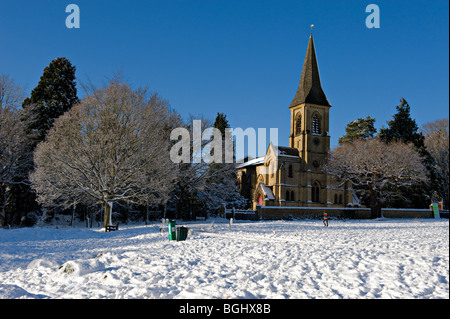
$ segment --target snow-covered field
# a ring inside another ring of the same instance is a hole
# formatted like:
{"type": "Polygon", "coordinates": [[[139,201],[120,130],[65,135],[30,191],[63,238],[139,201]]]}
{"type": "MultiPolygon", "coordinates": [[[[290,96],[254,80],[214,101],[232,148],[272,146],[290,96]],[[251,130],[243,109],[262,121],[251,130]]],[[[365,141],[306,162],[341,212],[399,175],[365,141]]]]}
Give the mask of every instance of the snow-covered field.
{"type": "Polygon", "coordinates": [[[211,221],[184,224],[194,231],[185,242],[169,242],[167,232],[160,232],[161,222],[150,225],[121,226],[119,231],[107,233],[83,228],[26,228],[10,230],[0,229],[0,298],[383,298],[449,298],[449,223],[447,219],[437,220],[430,219],[330,221],[330,227],[326,228],[318,220],[284,221],[235,222],[230,230],[225,219],[216,219],[212,228],[211,221]]]}

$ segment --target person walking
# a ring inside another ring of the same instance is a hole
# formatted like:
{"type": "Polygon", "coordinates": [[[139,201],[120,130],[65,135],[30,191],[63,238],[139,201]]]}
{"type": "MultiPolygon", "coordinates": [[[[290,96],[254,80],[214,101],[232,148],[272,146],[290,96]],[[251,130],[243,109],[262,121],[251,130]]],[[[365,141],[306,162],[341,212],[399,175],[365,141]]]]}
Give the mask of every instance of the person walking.
{"type": "Polygon", "coordinates": [[[324,226],[328,227],[328,217],[326,211],[324,211],[323,214],[324,214],[323,219],[324,226]]]}

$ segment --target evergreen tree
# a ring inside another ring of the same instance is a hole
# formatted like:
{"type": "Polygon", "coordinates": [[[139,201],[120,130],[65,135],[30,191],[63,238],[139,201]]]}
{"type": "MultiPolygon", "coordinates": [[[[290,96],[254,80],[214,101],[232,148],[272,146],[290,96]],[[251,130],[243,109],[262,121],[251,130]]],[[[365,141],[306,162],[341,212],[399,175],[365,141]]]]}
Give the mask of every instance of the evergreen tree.
{"type": "MultiPolygon", "coordinates": [[[[25,99],[22,103],[22,109],[20,112],[20,121],[22,122],[27,139],[27,144],[26,151],[31,153],[35,150],[38,143],[44,140],[48,132],[53,125],[54,121],[78,102],[75,78],[75,68],[68,59],[61,57],[55,59],[45,68],[38,84],[31,92],[31,96],[25,99]]],[[[17,221],[28,212],[37,210],[40,207],[36,201],[36,194],[31,188],[27,177],[26,183],[11,185],[10,190],[11,213],[17,221]]],[[[34,168],[33,161],[24,170],[23,174],[28,177],[34,168]]]]}
{"type": "Polygon", "coordinates": [[[413,143],[416,148],[419,149],[424,148],[424,136],[418,132],[418,127],[415,120],[411,118],[410,111],[410,107],[406,100],[403,97],[400,101],[400,105],[396,106],[397,112],[393,117],[393,119],[387,122],[389,128],[382,128],[380,131],[379,136],[384,142],[389,143],[392,141],[401,141],[405,143],[413,143]]]}
{"type": "Polygon", "coordinates": [[[224,137],[226,128],[228,128],[230,127],[227,118],[226,120],[226,115],[223,113],[217,113],[217,115],[214,124],[214,128],[218,128],[221,132],[223,139],[224,137]]]}
{"type": "Polygon", "coordinates": [[[40,141],[44,140],[47,133],[52,126],[55,119],[62,115],[78,102],[75,78],[75,68],[67,58],[60,57],[55,59],[45,68],[38,84],[32,91],[30,97],[25,99],[22,104],[23,110],[21,118],[26,124],[27,128],[27,133],[34,137],[35,143],[34,148],[40,141]]]}
{"type": "Polygon", "coordinates": [[[223,170],[225,166],[231,166],[229,165],[225,165],[225,133],[226,129],[230,127],[227,118],[226,120],[226,115],[223,113],[217,113],[217,115],[214,122],[214,128],[218,129],[221,133],[222,139],[222,158],[221,163],[210,163],[209,165],[210,175],[213,179],[220,179],[223,177],[222,174],[216,174],[217,171],[223,170]]]}
{"type": "Polygon", "coordinates": [[[375,119],[367,115],[366,119],[360,118],[347,124],[346,130],[346,134],[339,139],[339,144],[341,145],[345,143],[360,139],[366,139],[374,137],[377,132],[376,128],[374,127],[375,119]]]}

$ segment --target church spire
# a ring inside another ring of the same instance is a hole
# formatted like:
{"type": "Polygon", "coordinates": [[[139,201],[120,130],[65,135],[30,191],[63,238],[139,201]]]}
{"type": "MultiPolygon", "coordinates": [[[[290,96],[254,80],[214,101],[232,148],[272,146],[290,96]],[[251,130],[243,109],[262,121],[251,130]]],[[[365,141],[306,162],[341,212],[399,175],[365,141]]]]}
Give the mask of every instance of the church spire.
{"type": "Polygon", "coordinates": [[[304,103],[319,104],[317,105],[331,106],[322,89],[317,61],[314,44],[312,33],[311,29],[311,34],[309,40],[306,55],[304,62],[299,85],[295,96],[289,107],[293,107],[304,103]]]}

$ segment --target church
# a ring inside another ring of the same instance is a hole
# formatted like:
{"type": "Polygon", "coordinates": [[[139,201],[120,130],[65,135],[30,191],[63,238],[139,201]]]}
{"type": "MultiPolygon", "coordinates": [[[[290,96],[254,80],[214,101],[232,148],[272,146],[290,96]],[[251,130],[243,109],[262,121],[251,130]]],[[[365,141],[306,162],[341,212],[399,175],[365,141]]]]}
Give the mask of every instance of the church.
{"type": "Polygon", "coordinates": [[[270,144],[265,156],[250,160],[238,166],[238,178],[241,194],[251,202],[251,209],[256,209],[256,205],[267,206],[306,207],[348,207],[357,204],[358,200],[354,195],[349,182],[343,184],[334,177],[323,172],[323,165],[330,150],[329,117],[331,105],[322,89],[313,37],[311,32],[298,88],[290,106],[290,126],[289,147],[270,144]]]}

